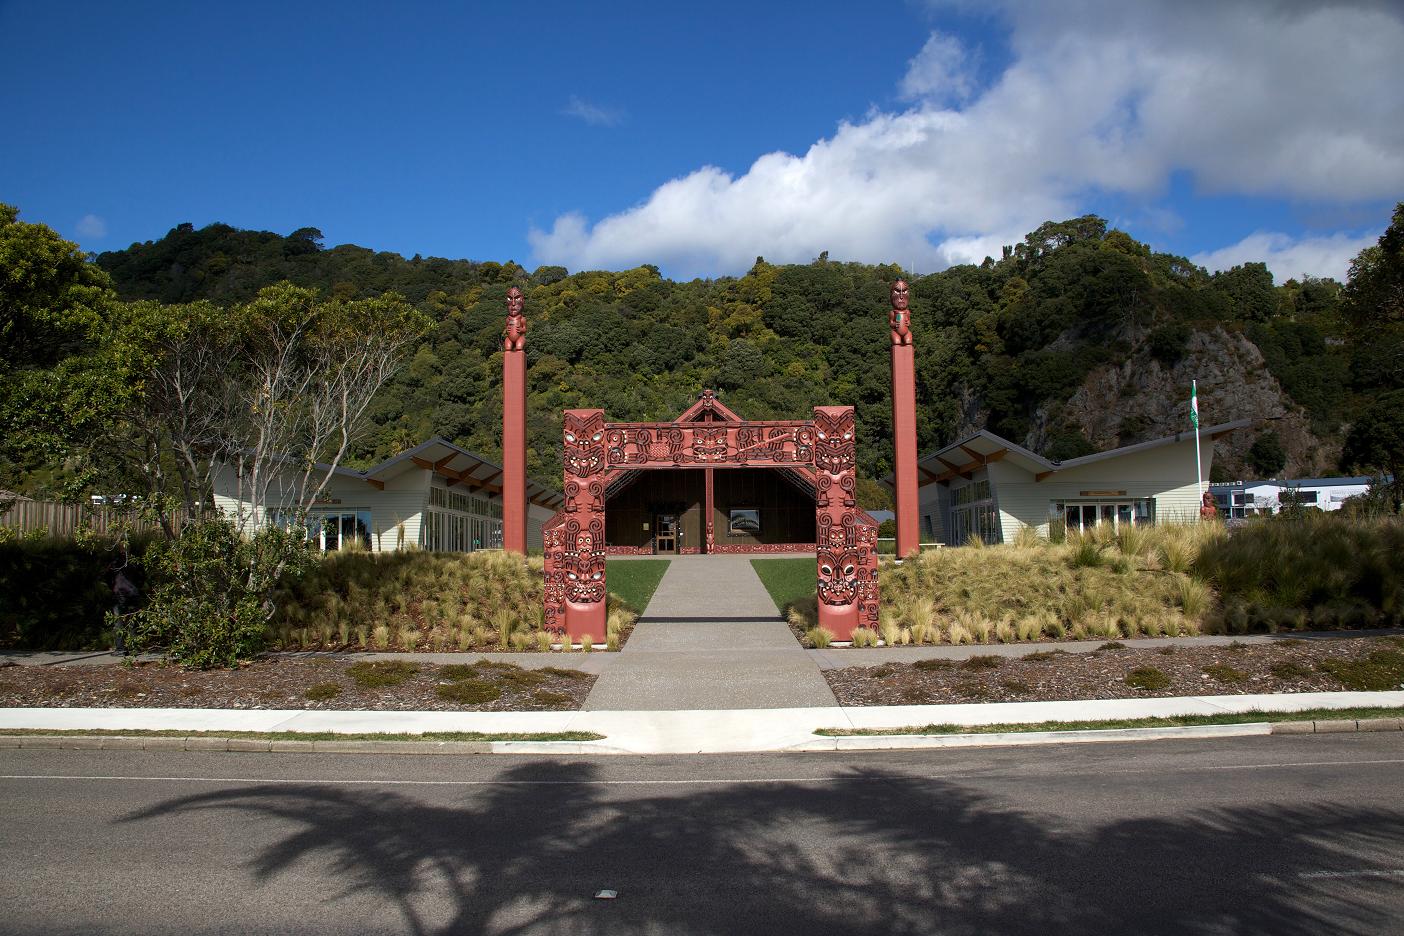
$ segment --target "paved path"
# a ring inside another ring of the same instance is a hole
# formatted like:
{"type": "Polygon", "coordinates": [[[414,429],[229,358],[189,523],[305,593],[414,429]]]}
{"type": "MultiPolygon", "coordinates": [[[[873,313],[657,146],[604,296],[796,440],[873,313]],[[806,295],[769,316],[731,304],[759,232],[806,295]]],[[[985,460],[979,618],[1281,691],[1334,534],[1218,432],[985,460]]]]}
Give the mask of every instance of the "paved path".
{"type": "Polygon", "coordinates": [[[750,564],[749,557],[712,555],[674,557],[640,622],[615,660],[602,672],[585,704],[587,710],[652,711],[836,707],[838,703],[811,656],[799,646],[750,564]]]}

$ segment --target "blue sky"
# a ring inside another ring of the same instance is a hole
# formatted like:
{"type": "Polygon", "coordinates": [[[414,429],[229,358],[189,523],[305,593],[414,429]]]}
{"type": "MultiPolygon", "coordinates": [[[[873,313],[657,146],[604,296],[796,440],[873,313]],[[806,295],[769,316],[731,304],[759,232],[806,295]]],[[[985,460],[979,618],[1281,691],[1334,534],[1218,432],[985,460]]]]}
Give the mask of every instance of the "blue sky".
{"type": "Polygon", "coordinates": [[[96,252],[158,237],[183,220],[280,231],[315,225],[330,244],[351,243],[403,253],[619,269],[650,261],[674,276],[739,274],[758,253],[778,261],[804,261],[827,249],[833,258],[897,262],[923,272],[994,253],[1045,219],[1096,211],[1151,244],[1214,266],[1265,258],[1278,274],[1343,275],[1346,260],[1380,233],[1404,190],[1404,16],[1397,4],[1143,3],[1079,0],[1053,6],[1008,0],[981,3],[423,3],[0,3],[0,199],[96,252]]]}

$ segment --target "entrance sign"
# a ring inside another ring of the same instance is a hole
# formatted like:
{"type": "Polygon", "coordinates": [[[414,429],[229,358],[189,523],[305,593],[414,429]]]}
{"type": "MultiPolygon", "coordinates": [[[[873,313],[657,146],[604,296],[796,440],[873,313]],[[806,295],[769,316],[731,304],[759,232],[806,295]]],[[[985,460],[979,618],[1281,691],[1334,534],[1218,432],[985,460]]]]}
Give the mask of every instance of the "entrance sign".
{"type": "Polygon", "coordinates": [[[846,641],[857,626],[876,627],[878,619],[876,525],[856,504],[854,416],[853,407],[815,407],[810,421],[606,423],[602,409],[565,410],[563,423],[564,507],[544,528],[546,627],[577,639],[585,635],[603,641],[606,632],[605,521],[605,475],[613,470],[685,468],[783,468],[804,470],[814,481],[816,520],[816,588],[819,604],[819,624],[846,641]]]}

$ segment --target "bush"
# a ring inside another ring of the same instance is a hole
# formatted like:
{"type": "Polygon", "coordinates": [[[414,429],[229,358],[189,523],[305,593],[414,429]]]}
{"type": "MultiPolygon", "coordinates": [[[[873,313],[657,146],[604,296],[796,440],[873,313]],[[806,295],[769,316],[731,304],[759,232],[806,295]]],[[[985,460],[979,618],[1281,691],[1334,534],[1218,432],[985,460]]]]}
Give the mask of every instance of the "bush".
{"type": "Polygon", "coordinates": [[[265,644],[267,627],[275,609],[274,596],[277,584],[284,575],[296,576],[310,561],[311,554],[304,538],[276,529],[263,529],[250,536],[242,536],[231,521],[221,518],[210,518],[186,525],[178,538],[153,540],[141,562],[151,584],[146,607],[138,613],[128,647],[131,652],[163,648],[170,659],[195,668],[231,667],[259,652],[265,644]]]}
{"type": "Polygon", "coordinates": [[[347,675],[363,688],[386,688],[402,684],[419,672],[418,666],[407,661],[399,660],[389,661],[369,661],[356,663],[347,668],[347,675]]]}
{"type": "Polygon", "coordinates": [[[320,683],[309,687],[303,695],[310,701],[325,701],[340,696],[343,687],[335,683],[320,683]]]}
{"type": "Polygon", "coordinates": [[[1170,683],[1169,677],[1157,668],[1151,667],[1143,667],[1132,670],[1123,680],[1127,686],[1134,689],[1152,691],[1160,690],[1168,687],[1170,683]]]}
{"type": "Polygon", "coordinates": [[[1292,519],[1265,519],[1247,524],[1231,537],[1205,544],[1194,561],[1195,571],[1217,589],[1223,609],[1219,622],[1223,630],[1240,632],[1309,626],[1320,629],[1388,626],[1404,623],[1404,523],[1397,518],[1363,519],[1313,513],[1292,519]]]}
{"type": "Polygon", "coordinates": [[[121,564],[124,547],[131,560],[125,572],[144,586],[137,563],[152,539],[148,536],[134,536],[129,540],[89,534],[66,538],[32,535],[0,536],[0,646],[10,649],[67,651],[109,649],[114,645],[107,614],[115,606],[109,580],[113,563],[121,564]]]}

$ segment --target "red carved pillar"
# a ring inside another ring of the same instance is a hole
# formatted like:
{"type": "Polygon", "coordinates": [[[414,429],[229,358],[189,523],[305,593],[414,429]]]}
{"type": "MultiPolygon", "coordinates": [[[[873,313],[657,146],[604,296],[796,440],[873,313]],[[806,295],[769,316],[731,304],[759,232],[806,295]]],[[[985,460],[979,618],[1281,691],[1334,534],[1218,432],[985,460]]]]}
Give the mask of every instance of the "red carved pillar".
{"type": "Polygon", "coordinates": [[[564,589],[564,631],[575,642],[587,634],[596,642],[603,643],[607,638],[606,585],[605,502],[603,476],[607,467],[604,416],[603,410],[565,410],[563,459],[565,504],[562,513],[567,517],[557,539],[557,555],[547,557],[564,589]]]}
{"type": "Polygon", "coordinates": [[[714,469],[708,468],[704,469],[705,478],[705,490],[704,519],[705,541],[704,552],[710,554],[715,551],[714,524],[714,469]]]}
{"type": "Polygon", "coordinates": [[[508,290],[506,326],[504,330],[503,379],[503,547],[505,551],[525,555],[527,547],[526,452],[526,369],[525,336],[527,325],[523,312],[524,298],[520,290],[515,286],[508,290]]]}
{"type": "Polygon", "coordinates": [[[908,284],[898,279],[891,288],[891,309],[889,317],[891,331],[892,411],[896,529],[896,556],[900,559],[919,549],[919,488],[917,474],[917,449],[914,353],[910,324],[908,284]]]}
{"type": "Polygon", "coordinates": [[[855,499],[855,424],[853,407],[815,407],[814,412],[814,462],[816,485],[817,590],[819,625],[830,631],[836,640],[850,640],[854,627],[874,625],[877,605],[875,545],[866,533],[865,516],[857,507],[855,499]]]}

